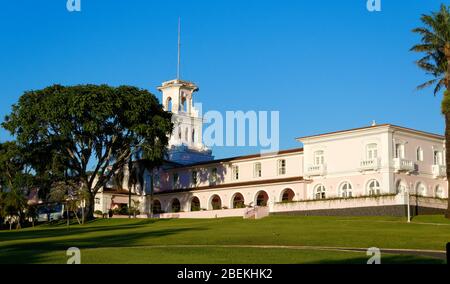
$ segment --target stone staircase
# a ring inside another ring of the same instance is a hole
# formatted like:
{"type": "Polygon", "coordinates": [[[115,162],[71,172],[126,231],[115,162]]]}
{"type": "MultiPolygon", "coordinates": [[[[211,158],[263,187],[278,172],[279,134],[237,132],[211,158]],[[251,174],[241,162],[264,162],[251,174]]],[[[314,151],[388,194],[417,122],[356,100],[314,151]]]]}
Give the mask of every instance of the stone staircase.
{"type": "Polygon", "coordinates": [[[261,219],[265,217],[269,216],[269,207],[265,206],[259,206],[252,208],[248,208],[248,209],[244,214],[243,218],[246,219],[261,219]]]}

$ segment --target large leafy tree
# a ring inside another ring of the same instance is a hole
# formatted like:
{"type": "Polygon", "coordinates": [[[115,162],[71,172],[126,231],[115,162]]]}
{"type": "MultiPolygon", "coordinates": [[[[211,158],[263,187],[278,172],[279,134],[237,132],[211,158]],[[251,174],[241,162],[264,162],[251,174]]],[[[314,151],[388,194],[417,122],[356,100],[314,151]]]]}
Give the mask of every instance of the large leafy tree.
{"type": "Polygon", "coordinates": [[[13,198],[17,192],[16,189],[16,185],[20,179],[24,166],[22,153],[16,143],[12,142],[7,142],[3,143],[0,143],[0,227],[1,227],[6,217],[10,217],[10,228],[12,225],[11,218],[18,220],[16,215],[13,216],[9,215],[12,211],[15,215],[20,209],[16,208],[14,210],[14,202],[13,198]]]}
{"type": "Polygon", "coordinates": [[[24,161],[21,149],[18,146],[15,142],[7,142],[3,143],[0,143],[0,192],[8,188],[11,189],[13,186],[14,180],[16,175],[22,171],[24,167],[24,161]]]}
{"type": "MultiPolygon", "coordinates": [[[[87,191],[89,196],[87,212],[88,217],[93,217],[95,195],[109,181],[115,173],[137,155],[144,159],[151,161],[160,161],[164,155],[170,134],[172,130],[171,114],[163,110],[156,97],[148,91],[129,86],[112,87],[105,85],[86,85],[68,86],[54,85],[41,90],[25,92],[20,98],[18,103],[13,105],[11,114],[4,119],[3,127],[8,130],[16,137],[19,144],[30,152],[29,156],[38,166],[41,157],[46,161],[58,161],[54,164],[64,166],[64,178],[77,182],[87,191]]],[[[45,168],[47,173],[52,168],[45,168]]]]}
{"type": "MultiPolygon", "coordinates": [[[[411,48],[412,51],[423,53],[425,56],[417,61],[417,65],[427,73],[433,77],[430,80],[417,87],[421,89],[432,86],[434,89],[435,96],[443,90],[444,92],[441,110],[445,118],[445,136],[446,140],[445,144],[446,150],[447,181],[450,182],[450,6],[442,4],[438,12],[434,12],[429,15],[422,15],[421,20],[424,26],[414,29],[413,32],[421,35],[421,42],[411,48]]],[[[446,216],[450,219],[450,197],[446,216]]]]}

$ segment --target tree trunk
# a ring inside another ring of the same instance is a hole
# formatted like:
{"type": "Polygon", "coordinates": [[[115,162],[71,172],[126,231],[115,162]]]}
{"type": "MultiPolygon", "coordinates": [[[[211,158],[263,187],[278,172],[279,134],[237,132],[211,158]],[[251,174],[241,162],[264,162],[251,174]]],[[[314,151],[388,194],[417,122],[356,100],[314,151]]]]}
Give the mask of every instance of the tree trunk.
{"type": "Polygon", "coordinates": [[[450,113],[446,113],[445,116],[445,153],[446,165],[447,185],[447,191],[448,205],[447,209],[446,214],[445,213],[446,218],[450,219],[450,197],[448,193],[449,193],[450,185],[450,138],[450,113]]]}
{"type": "Polygon", "coordinates": [[[95,203],[95,194],[90,192],[89,195],[89,197],[87,201],[87,205],[85,214],[85,218],[88,220],[90,220],[94,219],[95,203]]]}
{"type": "Polygon", "coordinates": [[[131,202],[131,188],[132,187],[128,186],[128,198],[129,196],[128,205],[128,218],[131,219],[131,212],[132,214],[131,210],[132,206],[131,208],[132,205],[131,204],[132,200],[131,202]]]}
{"type": "MultiPolygon", "coordinates": [[[[450,112],[446,112],[445,114],[445,157],[447,181],[447,191],[448,205],[447,210],[445,214],[446,218],[450,219],[450,193],[449,195],[450,189],[450,148],[450,112]]],[[[450,43],[447,43],[444,48],[444,53],[446,57],[447,61],[447,71],[445,75],[445,81],[446,91],[443,96],[448,96],[450,91],[450,43]]]]}

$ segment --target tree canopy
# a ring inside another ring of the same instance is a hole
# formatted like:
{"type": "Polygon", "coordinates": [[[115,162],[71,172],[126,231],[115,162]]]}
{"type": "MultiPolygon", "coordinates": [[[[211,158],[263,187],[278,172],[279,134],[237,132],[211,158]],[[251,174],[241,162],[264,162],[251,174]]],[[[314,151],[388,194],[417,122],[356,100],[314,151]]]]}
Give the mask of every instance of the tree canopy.
{"type": "Polygon", "coordinates": [[[419,68],[420,68],[433,77],[432,79],[418,86],[419,90],[430,86],[434,86],[434,92],[435,96],[442,88],[448,89],[450,82],[447,82],[446,76],[448,69],[448,56],[450,56],[450,9],[446,5],[442,4],[438,12],[434,12],[429,15],[422,15],[421,20],[424,26],[413,29],[413,32],[419,34],[421,37],[421,43],[413,46],[410,50],[424,53],[424,57],[416,61],[419,68]]]}
{"type": "Polygon", "coordinates": [[[163,160],[169,136],[172,131],[171,114],[164,111],[157,98],[148,91],[129,86],[86,85],[68,86],[54,85],[40,90],[24,92],[17,104],[13,105],[11,114],[6,117],[3,127],[16,137],[17,143],[29,153],[28,158],[35,167],[36,172],[54,175],[75,181],[86,188],[90,195],[90,215],[93,211],[94,196],[111,178],[115,172],[122,168],[135,156],[157,165],[163,160]]]}

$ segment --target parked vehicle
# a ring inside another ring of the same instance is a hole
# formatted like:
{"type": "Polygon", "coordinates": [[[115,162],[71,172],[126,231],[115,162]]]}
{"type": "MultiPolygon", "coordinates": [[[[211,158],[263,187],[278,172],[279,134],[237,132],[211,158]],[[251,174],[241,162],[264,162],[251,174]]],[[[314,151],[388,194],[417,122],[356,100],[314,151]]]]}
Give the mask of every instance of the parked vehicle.
{"type": "Polygon", "coordinates": [[[52,204],[43,204],[38,206],[38,222],[47,222],[56,220],[60,220],[64,218],[65,208],[64,204],[54,203],[50,203],[52,204]]]}

